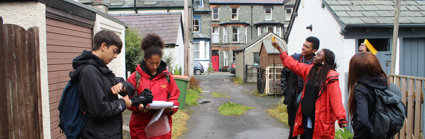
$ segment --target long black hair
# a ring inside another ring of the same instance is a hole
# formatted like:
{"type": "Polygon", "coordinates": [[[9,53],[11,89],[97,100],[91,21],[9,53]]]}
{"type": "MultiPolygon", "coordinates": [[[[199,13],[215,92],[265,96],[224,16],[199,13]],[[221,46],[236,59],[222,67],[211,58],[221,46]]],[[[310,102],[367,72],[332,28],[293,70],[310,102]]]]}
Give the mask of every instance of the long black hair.
{"type": "MultiPolygon", "coordinates": [[[[322,88],[324,86],[328,72],[331,70],[335,70],[336,69],[335,56],[335,55],[331,50],[327,49],[322,49],[322,52],[323,50],[325,56],[325,60],[323,64],[319,66],[323,66],[322,67],[319,72],[318,69],[319,65],[314,65],[311,69],[308,75],[307,80],[307,85],[308,83],[309,82],[319,82],[321,86],[320,87],[322,88]],[[315,80],[308,80],[313,77],[314,76],[315,76],[315,80]]],[[[306,88],[308,87],[310,86],[306,86],[306,88]]]]}
{"type": "Polygon", "coordinates": [[[326,81],[328,72],[331,70],[335,70],[336,66],[335,61],[335,56],[333,52],[327,49],[321,49],[324,53],[324,61],[322,64],[318,65],[313,63],[313,66],[310,71],[307,77],[307,81],[305,85],[304,96],[303,100],[301,102],[303,115],[308,116],[314,114],[315,105],[315,101],[317,100],[319,93],[325,86],[326,81]],[[319,66],[321,66],[320,70],[319,66]]]}

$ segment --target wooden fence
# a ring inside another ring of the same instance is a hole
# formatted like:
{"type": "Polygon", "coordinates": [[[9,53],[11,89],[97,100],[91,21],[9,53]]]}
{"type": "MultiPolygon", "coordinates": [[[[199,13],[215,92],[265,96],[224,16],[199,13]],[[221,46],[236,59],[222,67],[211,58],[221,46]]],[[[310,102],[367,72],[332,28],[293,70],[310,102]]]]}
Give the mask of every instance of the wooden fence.
{"type": "Polygon", "coordinates": [[[425,78],[416,77],[400,75],[390,75],[390,81],[400,87],[402,94],[402,100],[406,106],[407,116],[405,121],[404,126],[401,130],[395,137],[395,139],[419,139],[424,138],[423,133],[423,128],[424,128],[423,124],[424,104],[425,82],[425,78]]]}
{"type": "Polygon", "coordinates": [[[0,116],[0,138],[43,138],[43,134],[41,110],[41,97],[39,57],[39,45],[38,28],[30,28],[28,31],[18,25],[4,24],[0,16],[0,51],[1,55],[0,62],[0,112],[3,116],[0,116]]]}

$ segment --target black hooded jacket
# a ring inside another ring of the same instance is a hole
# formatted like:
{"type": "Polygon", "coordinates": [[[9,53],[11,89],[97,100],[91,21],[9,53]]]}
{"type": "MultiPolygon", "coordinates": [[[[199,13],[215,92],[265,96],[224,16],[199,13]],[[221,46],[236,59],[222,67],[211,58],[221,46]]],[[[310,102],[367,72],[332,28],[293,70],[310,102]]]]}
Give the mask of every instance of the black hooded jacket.
{"type": "Polygon", "coordinates": [[[84,101],[80,101],[81,109],[87,113],[89,117],[86,125],[82,134],[82,138],[122,138],[122,112],[126,109],[126,105],[124,99],[119,99],[117,95],[112,94],[111,87],[121,82],[125,85],[127,92],[134,92],[134,87],[129,83],[124,81],[124,79],[116,77],[112,71],[108,69],[105,63],[90,51],[83,51],[81,55],[73,59],[73,67],[74,71],[70,72],[70,76],[71,80],[79,82],[79,93],[84,101]]]}
{"type": "Polygon", "coordinates": [[[355,110],[353,115],[352,126],[354,130],[354,139],[363,139],[370,138],[371,124],[369,120],[373,112],[374,112],[376,100],[375,98],[376,96],[374,92],[374,89],[378,89],[382,90],[386,89],[388,85],[386,80],[381,77],[382,76],[370,77],[366,75],[365,75],[359,79],[355,88],[354,92],[355,110]]]}

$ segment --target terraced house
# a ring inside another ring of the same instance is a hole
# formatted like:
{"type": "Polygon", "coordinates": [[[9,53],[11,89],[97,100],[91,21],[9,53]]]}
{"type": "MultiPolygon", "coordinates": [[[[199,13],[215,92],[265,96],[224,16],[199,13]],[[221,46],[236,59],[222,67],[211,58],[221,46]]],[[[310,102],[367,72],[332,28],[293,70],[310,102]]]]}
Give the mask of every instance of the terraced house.
{"type": "Polygon", "coordinates": [[[210,0],[211,16],[211,42],[212,63],[214,70],[226,71],[235,58],[234,50],[244,46],[248,42],[267,32],[272,32],[281,37],[283,36],[285,19],[285,11],[284,0],[263,0],[259,1],[245,0],[210,0]]]}

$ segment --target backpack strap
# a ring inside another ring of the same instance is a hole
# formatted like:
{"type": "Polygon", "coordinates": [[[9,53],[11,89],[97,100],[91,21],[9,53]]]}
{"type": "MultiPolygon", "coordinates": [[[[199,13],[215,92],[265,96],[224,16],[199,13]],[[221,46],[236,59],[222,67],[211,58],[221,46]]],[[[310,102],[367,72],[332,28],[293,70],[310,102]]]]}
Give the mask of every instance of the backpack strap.
{"type": "Polygon", "coordinates": [[[136,69],[135,73],[136,71],[135,81],[136,79],[136,83],[135,94],[134,92],[132,96],[135,96],[133,95],[138,94],[137,90],[141,79],[141,75],[136,69]]]}

